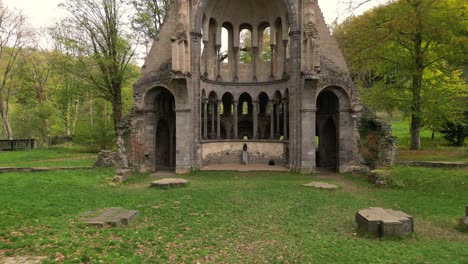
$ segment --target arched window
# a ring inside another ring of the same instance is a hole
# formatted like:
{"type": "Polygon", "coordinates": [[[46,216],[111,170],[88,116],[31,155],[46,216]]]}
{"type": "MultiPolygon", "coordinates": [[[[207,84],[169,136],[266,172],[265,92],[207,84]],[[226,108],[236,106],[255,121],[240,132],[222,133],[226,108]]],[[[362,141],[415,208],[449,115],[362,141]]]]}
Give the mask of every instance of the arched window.
{"type": "Polygon", "coordinates": [[[271,31],[270,27],[268,27],[263,30],[262,39],[262,43],[260,43],[262,46],[262,56],[264,61],[271,61],[272,52],[270,44],[271,36],[271,31]]]}
{"type": "Polygon", "coordinates": [[[248,29],[244,29],[240,31],[240,53],[239,60],[241,64],[248,64],[252,62],[252,44],[251,46],[252,40],[252,34],[250,30],[248,29]]]}
{"type": "Polygon", "coordinates": [[[219,53],[220,58],[219,58],[221,63],[228,63],[229,61],[229,32],[227,28],[223,26],[222,28],[221,37],[221,42],[220,55],[219,53]]]}

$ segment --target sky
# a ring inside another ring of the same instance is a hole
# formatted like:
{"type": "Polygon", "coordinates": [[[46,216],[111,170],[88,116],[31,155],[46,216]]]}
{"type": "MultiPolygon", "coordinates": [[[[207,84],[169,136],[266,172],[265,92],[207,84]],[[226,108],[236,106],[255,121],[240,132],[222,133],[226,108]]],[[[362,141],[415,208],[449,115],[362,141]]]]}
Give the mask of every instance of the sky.
{"type": "MultiPolygon", "coordinates": [[[[52,25],[62,17],[65,16],[65,11],[56,6],[64,0],[0,0],[7,6],[10,8],[15,8],[23,11],[23,12],[30,20],[31,24],[37,27],[43,27],[52,25]]],[[[319,4],[325,17],[327,23],[329,24],[335,20],[336,18],[343,19],[349,15],[344,11],[346,4],[350,0],[319,0],[319,4]]],[[[389,0],[375,0],[368,4],[367,4],[355,12],[356,15],[375,5],[388,1],[389,0]]]]}

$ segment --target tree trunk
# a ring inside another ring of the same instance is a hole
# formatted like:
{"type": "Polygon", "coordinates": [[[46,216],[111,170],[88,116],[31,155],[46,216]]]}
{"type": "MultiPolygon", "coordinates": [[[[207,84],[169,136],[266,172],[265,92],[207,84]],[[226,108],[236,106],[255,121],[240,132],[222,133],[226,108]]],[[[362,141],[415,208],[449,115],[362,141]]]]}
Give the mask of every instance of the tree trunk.
{"type": "Polygon", "coordinates": [[[413,39],[414,49],[414,61],[412,77],[412,84],[411,88],[412,92],[411,109],[411,117],[410,140],[410,149],[416,150],[421,148],[420,139],[420,135],[422,124],[422,109],[421,94],[424,66],[424,52],[422,46],[422,23],[419,17],[418,22],[418,30],[415,34],[413,39]]]}
{"type": "Polygon", "coordinates": [[[88,92],[89,105],[88,112],[90,124],[91,129],[92,128],[94,127],[93,122],[93,100],[92,96],[90,92],[88,92]]]}
{"type": "Polygon", "coordinates": [[[9,104],[8,106],[8,104],[9,100],[7,99],[5,103],[4,101],[5,99],[4,98],[2,90],[4,89],[0,89],[0,114],[2,118],[2,123],[5,129],[6,135],[7,135],[7,139],[12,140],[13,138],[13,136],[11,126],[9,122],[8,111],[9,104]]]}
{"type": "Polygon", "coordinates": [[[12,130],[9,121],[8,114],[4,113],[6,112],[1,111],[2,121],[4,127],[7,135],[7,139],[10,140],[14,139],[13,138],[12,130]]]}
{"type": "Polygon", "coordinates": [[[113,101],[112,105],[113,109],[113,114],[114,130],[117,137],[118,126],[118,124],[122,119],[122,102],[121,89],[121,85],[119,84],[113,84],[113,101]]]}

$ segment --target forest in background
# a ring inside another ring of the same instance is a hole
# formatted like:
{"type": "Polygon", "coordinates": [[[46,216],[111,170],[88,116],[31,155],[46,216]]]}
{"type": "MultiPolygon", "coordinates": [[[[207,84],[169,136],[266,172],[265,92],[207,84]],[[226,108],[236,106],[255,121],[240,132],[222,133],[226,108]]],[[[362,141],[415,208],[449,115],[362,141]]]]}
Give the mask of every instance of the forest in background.
{"type": "MultiPolygon", "coordinates": [[[[62,5],[70,15],[51,28],[43,29],[34,28],[18,10],[11,10],[0,1],[0,114],[2,121],[0,139],[36,138],[42,146],[69,138],[94,150],[113,148],[115,141],[115,125],[130,112],[132,105],[132,86],[140,77],[140,71],[136,63],[139,49],[147,53],[164,20],[170,0],[99,0],[66,0],[62,5]]],[[[445,132],[454,145],[463,145],[468,123],[467,82],[468,4],[461,0],[399,0],[374,8],[359,16],[351,17],[333,27],[333,34],[340,44],[349,66],[354,81],[360,90],[363,103],[373,111],[393,116],[400,116],[410,122],[411,148],[419,149],[421,129],[428,129],[434,132],[445,132]]],[[[248,35],[242,40],[246,44],[244,57],[249,55],[248,35]]],[[[355,7],[370,1],[352,1],[355,7]]]]}

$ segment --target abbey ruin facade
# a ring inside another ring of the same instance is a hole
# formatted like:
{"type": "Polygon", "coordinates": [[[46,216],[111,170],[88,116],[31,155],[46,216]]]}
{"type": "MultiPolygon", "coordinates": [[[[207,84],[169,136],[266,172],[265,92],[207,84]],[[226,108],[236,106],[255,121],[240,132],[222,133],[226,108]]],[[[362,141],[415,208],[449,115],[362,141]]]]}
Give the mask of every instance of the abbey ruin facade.
{"type": "Polygon", "coordinates": [[[156,39],[142,69],[143,77],[134,87],[135,106],[131,118],[127,149],[127,155],[131,165],[141,171],[154,171],[173,168],[178,174],[198,169],[208,165],[241,163],[243,149],[247,150],[249,163],[285,165],[292,170],[306,173],[314,171],[319,167],[334,168],[339,171],[347,171],[349,167],[360,162],[358,148],[359,134],[357,130],[361,107],[358,94],[351,81],[346,64],[336,42],[330,34],[316,0],[175,0],[171,5],[165,22],[156,39]]]}

